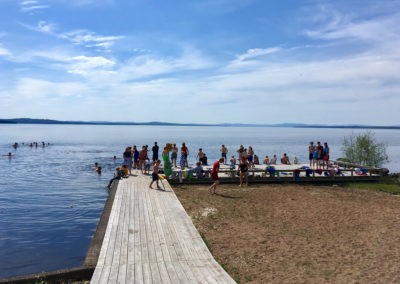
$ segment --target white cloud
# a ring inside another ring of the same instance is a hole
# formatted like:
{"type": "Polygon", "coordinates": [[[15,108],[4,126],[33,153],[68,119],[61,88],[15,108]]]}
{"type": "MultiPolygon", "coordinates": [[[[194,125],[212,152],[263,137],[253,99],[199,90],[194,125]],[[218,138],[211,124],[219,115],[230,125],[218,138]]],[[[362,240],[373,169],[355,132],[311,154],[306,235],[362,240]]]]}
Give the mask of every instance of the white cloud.
{"type": "Polygon", "coordinates": [[[68,72],[71,73],[82,75],[88,75],[90,71],[91,72],[96,69],[102,69],[112,67],[115,63],[112,61],[103,57],[92,57],[84,56],[80,55],[82,56],[76,56],[70,59],[71,65],[70,63],[68,67],[68,72]]]}
{"type": "Polygon", "coordinates": [[[56,24],[43,21],[39,21],[36,26],[32,26],[24,24],[21,24],[28,29],[43,33],[72,42],[73,44],[78,45],[84,46],[89,48],[94,47],[98,48],[104,51],[108,51],[114,44],[118,40],[125,38],[125,36],[107,36],[99,35],[94,32],[86,30],[77,30],[66,32],[58,32],[59,28],[56,24]]]}
{"type": "Polygon", "coordinates": [[[107,48],[111,47],[116,40],[119,40],[124,38],[124,36],[105,36],[97,35],[96,33],[86,30],[74,30],[76,31],[72,31],[61,34],[60,37],[68,40],[76,44],[81,45],[94,46],[107,48]]]}
{"type": "Polygon", "coordinates": [[[22,12],[29,13],[33,13],[46,9],[50,8],[50,6],[48,5],[44,5],[39,3],[39,1],[31,0],[27,0],[29,1],[21,1],[20,4],[20,11],[22,12]]]}
{"type": "Polygon", "coordinates": [[[399,40],[400,36],[398,32],[398,28],[400,25],[400,13],[396,10],[391,12],[387,12],[384,16],[376,16],[369,19],[358,19],[346,14],[341,14],[333,9],[328,9],[322,6],[319,14],[325,17],[318,16],[318,19],[314,18],[313,20],[318,28],[304,30],[304,34],[312,38],[329,40],[354,39],[368,41],[381,42],[396,39],[394,40],[399,40]]]}
{"type": "Polygon", "coordinates": [[[39,21],[36,26],[29,25],[22,23],[20,24],[24,27],[30,30],[42,33],[48,34],[53,36],[57,36],[56,32],[58,28],[56,24],[51,23],[44,21],[39,21]]]}
{"type": "Polygon", "coordinates": [[[272,47],[274,48],[269,48],[263,49],[259,48],[249,49],[245,54],[241,54],[237,56],[237,58],[239,61],[243,61],[249,59],[251,59],[265,55],[278,52],[282,49],[278,47],[272,47]]]}
{"type": "Polygon", "coordinates": [[[11,56],[11,52],[7,49],[5,48],[0,44],[0,56],[11,56]]]}

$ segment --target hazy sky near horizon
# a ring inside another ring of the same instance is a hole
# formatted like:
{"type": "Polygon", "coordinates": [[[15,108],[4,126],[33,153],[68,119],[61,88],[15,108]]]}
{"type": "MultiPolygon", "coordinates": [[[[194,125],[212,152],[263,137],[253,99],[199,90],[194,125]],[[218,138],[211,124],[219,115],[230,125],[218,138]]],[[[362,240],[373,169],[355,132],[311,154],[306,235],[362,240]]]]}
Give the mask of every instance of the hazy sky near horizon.
{"type": "Polygon", "coordinates": [[[400,125],[400,0],[338,0],[334,1],[310,0],[205,0],[201,1],[183,0],[168,1],[156,0],[0,0],[0,118],[32,117],[63,120],[108,121],[155,121],[205,123],[279,123],[283,122],[344,124],[400,125]]]}

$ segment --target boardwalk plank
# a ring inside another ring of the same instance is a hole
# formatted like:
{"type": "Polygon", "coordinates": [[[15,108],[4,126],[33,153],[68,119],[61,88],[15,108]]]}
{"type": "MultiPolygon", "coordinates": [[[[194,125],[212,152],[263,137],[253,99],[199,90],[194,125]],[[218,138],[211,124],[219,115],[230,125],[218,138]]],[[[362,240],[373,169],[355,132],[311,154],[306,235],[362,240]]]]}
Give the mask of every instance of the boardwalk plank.
{"type": "Polygon", "coordinates": [[[121,180],[117,189],[98,261],[91,283],[234,283],[233,279],[224,271],[214,259],[167,181],[161,181],[166,191],[152,190],[148,188],[149,178],[134,171],[136,176],[121,180]]]}

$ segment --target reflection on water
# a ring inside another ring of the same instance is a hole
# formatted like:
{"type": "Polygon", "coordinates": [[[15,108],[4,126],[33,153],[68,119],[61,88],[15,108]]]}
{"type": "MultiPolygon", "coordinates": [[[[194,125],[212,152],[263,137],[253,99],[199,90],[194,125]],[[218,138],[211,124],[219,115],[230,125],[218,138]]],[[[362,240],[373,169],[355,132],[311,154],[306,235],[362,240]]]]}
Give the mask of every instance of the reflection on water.
{"type": "MultiPolygon", "coordinates": [[[[179,145],[185,141],[190,149],[189,162],[194,162],[198,148],[203,148],[210,161],[218,158],[220,145],[225,144],[229,150],[228,155],[233,155],[238,145],[252,146],[259,157],[276,154],[280,157],[284,151],[292,158],[296,155],[302,162],[307,161],[307,147],[310,140],[330,143],[332,159],[340,157],[343,137],[362,130],[334,129],[251,128],[221,127],[179,127],[119,126],[55,125],[0,125],[0,154],[13,153],[14,157],[0,157],[0,278],[81,266],[107,196],[106,186],[113,173],[115,167],[122,162],[122,153],[126,145],[153,145],[155,140],[161,145],[171,141],[179,145]],[[15,150],[10,146],[15,142],[26,142],[45,141],[51,143],[49,147],[37,147],[21,146],[15,150]],[[98,162],[104,168],[101,177],[93,171],[94,162],[98,162]],[[115,162],[112,158],[115,154],[118,158],[115,162]]],[[[400,130],[374,130],[376,139],[387,144],[391,162],[386,165],[392,171],[400,172],[400,130]]]]}

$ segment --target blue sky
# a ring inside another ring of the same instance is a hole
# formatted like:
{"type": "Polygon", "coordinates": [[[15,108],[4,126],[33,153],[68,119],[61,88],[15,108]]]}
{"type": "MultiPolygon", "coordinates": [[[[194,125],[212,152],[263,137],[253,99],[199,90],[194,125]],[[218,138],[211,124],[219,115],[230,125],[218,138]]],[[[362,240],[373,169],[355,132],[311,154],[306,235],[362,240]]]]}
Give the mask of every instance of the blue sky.
{"type": "Polygon", "coordinates": [[[293,122],[333,124],[347,124],[400,125],[400,0],[356,1],[283,0],[279,1],[253,0],[206,0],[202,1],[180,0],[173,1],[151,0],[0,0],[0,118],[28,117],[65,120],[106,121],[156,121],[206,123],[240,122],[245,123],[270,123],[293,122]]]}

